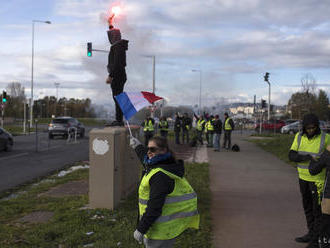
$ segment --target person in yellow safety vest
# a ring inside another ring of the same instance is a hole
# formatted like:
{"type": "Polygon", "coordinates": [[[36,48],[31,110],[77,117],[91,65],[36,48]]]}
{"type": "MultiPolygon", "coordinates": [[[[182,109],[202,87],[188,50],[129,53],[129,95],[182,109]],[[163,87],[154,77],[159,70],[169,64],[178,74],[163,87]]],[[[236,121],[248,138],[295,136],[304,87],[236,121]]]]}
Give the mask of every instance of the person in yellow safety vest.
{"type": "Polygon", "coordinates": [[[207,147],[213,147],[213,138],[214,128],[213,123],[214,117],[212,114],[207,120],[205,125],[206,135],[207,143],[207,147]]]}
{"type": "Polygon", "coordinates": [[[158,126],[160,130],[160,135],[163,137],[167,138],[169,127],[168,123],[166,119],[166,117],[161,117],[160,121],[158,126]]]}
{"type": "Polygon", "coordinates": [[[324,168],[318,175],[311,175],[308,168],[311,160],[320,156],[330,142],[330,136],[320,130],[318,117],[313,114],[306,114],[303,119],[302,126],[303,126],[302,131],[297,133],[290,149],[289,156],[290,161],[296,162],[299,178],[299,183],[305,215],[307,223],[308,233],[300,237],[295,238],[296,242],[309,243],[307,247],[310,248],[318,247],[318,238],[320,233],[321,217],[322,216],[320,203],[325,177],[325,172],[324,168]]]}
{"type": "Polygon", "coordinates": [[[181,124],[182,124],[182,144],[186,143],[185,142],[185,138],[186,136],[186,141],[188,145],[190,140],[189,137],[189,132],[192,126],[192,121],[190,117],[189,117],[187,113],[184,113],[181,124]]]}
{"type": "Polygon", "coordinates": [[[155,122],[153,118],[151,118],[150,114],[147,114],[146,119],[142,123],[141,125],[143,128],[145,140],[145,146],[147,146],[149,139],[153,137],[154,133],[154,124],[155,122]]]}
{"type": "Polygon", "coordinates": [[[203,145],[203,131],[205,128],[205,120],[204,120],[202,115],[201,114],[198,118],[196,127],[197,135],[197,140],[201,143],[199,144],[203,145]]]}
{"type": "Polygon", "coordinates": [[[231,149],[231,134],[234,129],[234,123],[233,121],[229,116],[227,112],[225,113],[224,114],[224,120],[223,124],[224,134],[223,148],[226,148],[227,150],[231,149]]]}
{"type": "Polygon", "coordinates": [[[326,150],[321,154],[320,158],[315,160],[311,160],[309,167],[309,171],[311,175],[316,175],[322,172],[325,167],[326,169],[326,175],[325,184],[323,190],[323,194],[321,204],[321,209],[322,213],[321,222],[320,235],[318,241],[320,248],[329,248],[330,244],[330,145],[328,145],[326,150]]]}
{"type": "Polygon", "coordinates": [[[189,228],[199,229],[199,215],[197,207],[197,195],[184,176],[184,165],[182,160],[176,160],[168,145],[167,140],[163,137],[155,136],[149,140],[148,146],[144,147],[136,138],[131,137],[130,141],[130,145],[135,151],[144,166],[143,173],[138,192],[139,198],[139,217],[137,227],[133,235],[140,244],[144,243],[146,248],[165,247],[170,248],[174,245],[176,237],[189,228]]]}

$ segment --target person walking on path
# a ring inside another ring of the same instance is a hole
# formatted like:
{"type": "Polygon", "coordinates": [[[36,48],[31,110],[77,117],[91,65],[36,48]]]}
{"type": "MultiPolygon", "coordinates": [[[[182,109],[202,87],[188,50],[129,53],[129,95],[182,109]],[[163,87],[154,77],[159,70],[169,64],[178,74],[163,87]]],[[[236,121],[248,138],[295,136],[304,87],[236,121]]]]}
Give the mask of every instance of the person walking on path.
{"type": "Polygon", "coordinates": [[[322,172],[324,167],[326,169],[326,176],[322,199],[321,204],[321,210],[322,212],[321,223],[319,241],[319,248],[330,248],[330,145],[328,145],[326,150],[322,154],[320,158],[316,160],[312,159],[309,166],[309,171],[311,175],[316,175],[322,172]]]}
{"type": "Polygon", "coordinates": [[[234,123],[233,121],[229,116],[227,112],[225,113],[224,114],[224,125],[223,123],[224,135],[223,148],[226,148],[227,150],[231,149],[231,134],[233,129],[234,131],[234,123]]]}
{"type": "Polygon", "coordinates": [[[175,140],[176,144],[180,144],[180,138],[181,124],[182,126],[181,121],[182,121],[181,118],[177,112],[175,115],[174,130],[175,136],[175,140]]]}
{"type": "Polygon", "coordinates": [[[190,140],[189,137],[189,133],[192,126],[192,121],[190,117],[189,117],[187,113],[183,113],[185,114],[183,115],[181,125],[182,123],[182,144],[186,143],[185,142],[185,136],[186,138],[186,142],[188,145],[190,140]]]}
{"type": "Polygon", "coordinates": [[[306,248],[318,248],[318,239],[320,231],[321,221],[321,208],[320,203],[325,177],[325,169],[316,175],[311,175],[308,168],[311,161],[315,158],[320,156],[330,142],[329,135],[321,131],[319,125],[319,120],[317,116],[313,114],[306,114],[303,119],[303,127],[302,131],[297,133],[295,137],[289,152],[289,160],[297,163],[297,167],[299,179],[299,185],[302,199],[303,207],[307,223],[308,233],[300,237],[295,238],[296,242],[309,243],[306,248]]]}
{"type": "Polygon", "coordinates": [[[142,123],[141,125],[143,128],[145,140],[145,146],[147,146],[149,139],[153,137],[154,133],[154,125],[155,121],[154,120],[150,115],[151,114],[147,114],[146,119],[142,123]]]}
{"type": "Polygon", "coordinates": [[[160,121],[158,126],[160,130],[160,135],[163,137],[167,138],[169,125],[168,124],[168,120],[167,122],[166,117],[161,117],[160,121]]]}
{"type": "Polygon", "coordinates": [[[222,122],[219,118],[219,115],[215,115],[215,118],[213,122],[214,131],[213,140],[213,145],[214,151],[220,151],[220,140],[222,129],[222,122]]]}
{"type": "Polygon", "coordinates": [[[126,52],[128,49],[128,40],[121,39],[121,34],[120,30],[113,27],[112,23],[114,15],[108,19],[109,26],[109,30],[107,32],[109,41],[111,45],[110,51],[108,57],[108,61],[107,70],[109,74],[106,80],[106,84],[110,84],[112,92],[113,99],[115,103],[116,116],[116,120],[111,123],[110,122],[110,126],[124,126],[123,119],[123,114],[121,109],[115,98],[118,95],[123,92],[125,83],[127,79],[125,67],[126,67],[126,52]]]}
{"type": "Polygon", "coordinates": [[[176,160],[169,148],[167,141],[164,137],[155,136],[149,140],[148,146],[144,147],[136,138],[131,137],[130,141],[130,145],[135,151],[144,167],[138,192],[139,198],[139,215],[137,227],[133,235],[140,244],[144,243],[145,247],[150,248],[169,248],[173,247],[176,237],[189,228],[199,229],[199,216],[197,208],[197,195],[184,176],[184,165],[182,160],[176,160]]]}

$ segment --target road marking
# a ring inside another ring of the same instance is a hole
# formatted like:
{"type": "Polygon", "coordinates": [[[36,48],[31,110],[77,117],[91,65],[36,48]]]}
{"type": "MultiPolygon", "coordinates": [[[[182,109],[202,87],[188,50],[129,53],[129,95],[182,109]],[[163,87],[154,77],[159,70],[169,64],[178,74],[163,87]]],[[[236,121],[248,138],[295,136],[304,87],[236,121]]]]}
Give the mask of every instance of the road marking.
{"type": "Polygon", "coordinates": [[[24,156],[30,154],[26,152],[27,153],[22,153],[14,155],[1,158],[0,157],[0,161],[3,160],[14,158],[24,156]]]}

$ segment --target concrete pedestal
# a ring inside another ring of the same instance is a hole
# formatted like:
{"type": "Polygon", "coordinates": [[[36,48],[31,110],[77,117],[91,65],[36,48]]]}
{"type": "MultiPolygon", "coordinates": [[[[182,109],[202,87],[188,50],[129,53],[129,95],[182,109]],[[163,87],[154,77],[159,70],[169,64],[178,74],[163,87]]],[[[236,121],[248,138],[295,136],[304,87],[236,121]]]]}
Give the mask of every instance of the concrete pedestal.
{"type": "MultiPolygon", "coordinates": [[[[129,145],[129,133],[127,129],[123,127],[107,127],[103,129],[93,129],[89,135],[90,139],[89,152],[90,163],[89,180],[89,206],[92,208],[101,208],[114,209],[119,203],[122,198],[124,198],[135,189],[138,183],[140,167],[141,167],[140,163],[133,149],[129,145]]],[[[132,128],[133,135],[137,138],[138,132],[138,128],[132,128]]]]}

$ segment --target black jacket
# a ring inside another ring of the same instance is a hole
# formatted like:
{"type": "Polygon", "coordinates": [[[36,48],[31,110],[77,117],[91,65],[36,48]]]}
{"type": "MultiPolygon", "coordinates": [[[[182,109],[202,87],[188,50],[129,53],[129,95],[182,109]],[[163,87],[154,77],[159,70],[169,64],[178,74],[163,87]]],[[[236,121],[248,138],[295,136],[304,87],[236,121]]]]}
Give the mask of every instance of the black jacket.
{"type": "Polygon", "coordinates": [[[219,134],[221,134],[222,130],[222,122],[219,118],[218,120],[213,120],[212,123],[214,127],[214,133],[219,134]]]}
{"type": "Polygon", "coordinates": [[[182,119],[180,117],[176,117],[174,124],[174,131],[176,132],[180,132],[182,123],[182,119]]]}
{"type": "Polygon", "coordinates": [[[329,199],[330,197],[330,182],[327,180],[330,180],[330,152],[327,150],[325,150],[322,154],[320,158],[317,160],[312,159],[309,166],[309,171],[311,175],[315,175],[319,174],[322,170],[324,168],[326,168],[326,176],[324,188],[324,197],[329,199]]]}
{"type": "Polygon", "coordinates": [[[125,69],[126,65],[126,50],[128,50],[128,40],[119,40],[119,41],[111,46],[110,51],[108,57],[108,62],[107,69],[108,67],[109,76],[113,78],[114,81],[126,81],[126,73],[125,69]]]}
{"type": "Polygon", "coordinates": [[[181,124],[182,126],[182,130],[186,130],[190,130],[192,125],[192,121],[190,117],[186,116],[188,117],[183,117],[182,120],[181,124]],[[189,129],[187,129],[186,125],[187,126],[189,126],[189,129]]]}
{"type": "MultiPolygon", "coordinates": [[[[150,194],[149,199],[147,205],[146,211],[138,222],[137,229],[140,232],[144,234],[148,231],[150,227],[160,215],[161,215],[166,196],[171,193],[174,189],[175,184],[174,180],[162,172],[158,172],[151,177],[149,181],[150,187],[150,194]]],[[[153,168],[161,168],[170,172],[180,177],[184,177],[184,165],[182,160],[175,161],[174,157],[170,157],[170,158],[155,165],[150,168],[145,168],[142,177],[147,173],[153,168]]],[[[141,162],[143,163],[144,157],[147,151],[143,145],[138,145],[135,150],[141,162]]]]}

